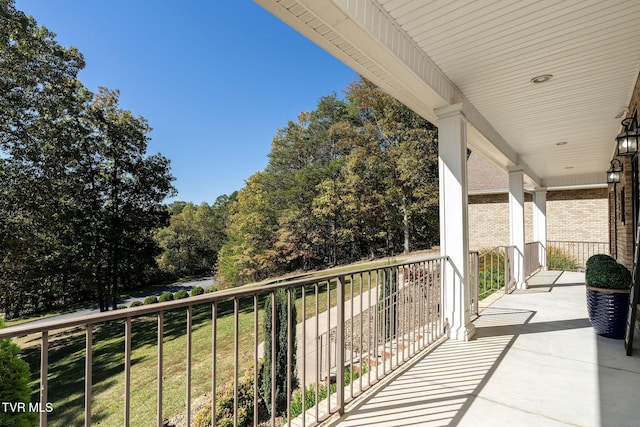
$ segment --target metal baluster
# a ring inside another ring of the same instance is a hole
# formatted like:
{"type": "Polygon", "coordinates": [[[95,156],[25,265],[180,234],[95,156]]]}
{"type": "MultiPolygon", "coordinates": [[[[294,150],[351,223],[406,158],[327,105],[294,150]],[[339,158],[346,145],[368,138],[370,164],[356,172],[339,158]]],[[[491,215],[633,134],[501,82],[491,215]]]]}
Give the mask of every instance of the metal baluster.
{"type": "Polygon", "coordinates": [[[186,414],[187,420],[186,422],[189,427],[191,424],[191,384],[192,362],[192,318],[193,314],[192,310],[192,306],[188,306],[187,311],[187,336],[186,367],[186,414]]]}
{"type": "MultiPolygon", "coordinates": [[[[46,407],[48,399],[48,331],[43,331],[42,334],[40,378],[40,408],[46,407]]],[[[47,427],[47,411],[41,411],[40,416],[40,427],[47,427]]]]}
{"type": "Polygon", "coordinates": [[[158,382],[157,389],[157,427],[163,427],[163,415],[162,411],[163,405],[163,327],[164,311],[158,312],[157,325],[158,325],[157,332],[157,357],[158,361],[157,366],[157,378],[158,382]]]}
{"type": "Polygon", "coordinates": [[[85,361],[85,427],[90,427],[91,423],[92,391],[92,353],[93,331],[93,324],[86,324],[86,347],[85,352],[86,356],[85,361]]]}
{"type": "Polygon", "coordinates": [[[125,386],[124,407],[124,425],[128,427],[130,424],[130,389],[131,381],[130,377],[131,357],[131,330],[132,326],[131,321],[131,317],[127,317],[125,325],[125,381],[124,388],[125,386]]]}
{"type": "Polygon", "coordinates": [[[211,395],[211,399],[212,427],[216,427],[216,418],[215,414],[216,410],[216,364],[217,354],[216,350],[217,332],[217,301],[213,301],[212,306],[212,374],[211,395]]]}
{"type": "Polygon", "coordinates": [[[258,338],[259,330],[259,324],[258,311],[259,313],[258,295],[254,293],[253,297],[254,307],[254,361],[253,359],[254,367],[254,372],[253,391],[254,395],[253,404],[254,411],[253,418],[253,423],[254,427],[257,427],[258,423],[258,362],[259,364],[258,356],[259,336],[258,338]]]}

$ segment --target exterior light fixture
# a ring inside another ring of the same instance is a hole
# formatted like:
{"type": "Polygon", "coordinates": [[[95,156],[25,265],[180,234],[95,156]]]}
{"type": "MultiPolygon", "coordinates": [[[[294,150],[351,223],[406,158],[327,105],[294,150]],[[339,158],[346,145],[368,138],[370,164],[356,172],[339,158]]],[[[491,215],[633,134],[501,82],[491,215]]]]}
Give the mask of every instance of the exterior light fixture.
{"type": "Polygon", "coordinates": [[[621,123],[624,127],[624,129],[616,138],[618,150],[618,155],[623,156],[632,156],[638,154],[638,144],[640,137],[637,118],[637,110],[633,115],[624,119],[621,123]]]}
{"type": "Polygon", "coordinates": [[[623,170],[623,166],[621,161],[617,159],[614,159],[610,161],[611,167],[607,172],[607,183],[611,184],[615,184],[620,182],[622,170],[623,170]]]}

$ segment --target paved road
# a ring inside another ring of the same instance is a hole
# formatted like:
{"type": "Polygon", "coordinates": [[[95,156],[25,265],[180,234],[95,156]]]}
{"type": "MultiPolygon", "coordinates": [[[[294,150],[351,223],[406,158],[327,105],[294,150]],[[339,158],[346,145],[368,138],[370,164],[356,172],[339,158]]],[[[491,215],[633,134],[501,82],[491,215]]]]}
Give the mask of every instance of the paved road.
{"type": "MultiPolygon", "coordinates": [[[[118,305],[126,305],[127,307],[134,301],[144,301],[145,298],[149,296],[155,296],[159,297],[163,292],[170,292],[174,293],[181,289],[185,289],[189,293],[194,287],[199,286],[205,289],[215,284],[214,277],[205,277],[186,282],[178,283],[166,286],[139,296],[118,300],[118,305]]],[[[95,313],[99,313],[99,306],[97,305],[92,307],[58,315],[28,322],[22,324],[36,325],[40,323],[48,322],[54,320],[66,320],[95,313]]],[[[7,330],[11,328],[8,326],[7,330]]]]}

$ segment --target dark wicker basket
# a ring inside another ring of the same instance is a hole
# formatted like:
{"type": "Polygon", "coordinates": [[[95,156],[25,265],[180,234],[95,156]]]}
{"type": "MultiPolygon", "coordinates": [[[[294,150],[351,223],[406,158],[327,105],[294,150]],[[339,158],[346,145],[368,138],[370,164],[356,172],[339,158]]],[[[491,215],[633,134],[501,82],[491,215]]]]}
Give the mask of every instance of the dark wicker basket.
{"type": "Polygon", "coordinates": [[[588,286],[586,288],[587,307],[590,321],[596,333],[604,337],[620,339],[624,337],[629,303],[629,290],[618,290],[595,288],[588,286]]]}

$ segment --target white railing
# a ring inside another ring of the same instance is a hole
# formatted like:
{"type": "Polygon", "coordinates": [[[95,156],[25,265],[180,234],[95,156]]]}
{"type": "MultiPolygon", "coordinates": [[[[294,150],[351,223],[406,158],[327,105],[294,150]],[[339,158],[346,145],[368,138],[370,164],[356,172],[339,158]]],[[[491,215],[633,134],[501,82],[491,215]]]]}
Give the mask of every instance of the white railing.
{"type": "MultiPolygon", "coordinates": [[[[335,413],[343,413],[346,404],[425,348],[446,336],[443,309],[442,273],[444,257],[415,262],[393,264],[385,266],[261,286],[250,285],[169,302],[83,316],[68,320],[53,320],[33,325],[25,324],[0,330],[0,339],[36,334],[40,344],[40,407],[47,408],[50,376],[55,375],[57,386],[62,387],[65,381],[77,381],[74,377],[49,370],[50,343],[58,340],[72,328],[82,328],[84,335],[84,390],[84,407],[74,408],[87,426],[92,424],[94,398],[93,391],[106,385],[92,382],[97,370],[102,368],[93,361],[97,330],[104,327],[120,329],[119,336],[124,341],[123,358],[123,412],[118,423],[125,426],[140,424],[131,409],[131,398],[139,393],[132,370],[132,337],[155,324],[156,370],[155,393],[146,406],[155,408],[155,425],[163,426],[163,405],[166,401],[165,368],[167,337],[164,329],[182,313],[186,337],[184,352],[184,409],[186,413],[186,425],[192,425],[192,361],[211,356],[209,372],[211,407],[216,409],[216,398],[224,386],[219,379],[227,368],[218,365],[220,324],[231,317],[233,326],[233,425],[239,425],[239,379],[242,374],[248,372],[258,379],[262,347],[261,318],[265,299],[271,300],[271,354],[277,354],[276,317],[276,292],[282,289],[286,294],[286,322],[296,324],[295,333],[288,327],[287,338],[286,410],[276,414],[274,386],[272,390],[270,413],[286,417],[288,425],[315,425],[335,413]],[[193,333],[196,328],[211,328],[211,352],[206,355],[194,353],[193,333]],[[302,397],[302,413],[297,417],[290,412],[295,382],[299,382],[300,390],[310,390],[315,397],[314,405],[308,405],[302,397]],[[251,325],[240,324],[240,310],[252,310],[251,325]],[[291,377],[295,359],[298,367],[297,379],[291,377]],[[323,388],[327,391],[327,399],[319,399],[323,388]],[[253,363],[243,363],[249,353],[253,363]],[[297,354],[291,351],[297,338],[297,354]],[[202,312],[212,313],[203,320],[202,312]]],[[[50,414],[40,412],[40,426],[68,424],[68,419],[57,419],[55,410],[50,414]]],[[[253,415],[258,414],[259,386],[253,380],[253,415]]],[[[275,358],[271,356],[271,365],[264,368],[270,370],[272,382],[278,371],[275,358]]],[[[251,425],[266,421],[252,415],[251,425]]],[[[275,426],[276,416],[270,416],[270,425],[275,426]]]]}
{"type": "Polygon", "coordinates": [[[485,298],[496,291],[502,291],[506,293],[512,292],[516,286],[514,267],[514,246],[499,246],[482,252],[474,251],[470,251],[470,283],[472,284],[471,295],[471,314],[476,315],[478,310],[477,301],[485,298]]]}
{"type": "Polygon", "coordinates": [[[535,241],[537,242],[530,242],[525,244],[524,253],[524,274],[525,278],[529,277],[538,271],[544,268],[544,261],[543,254],[547,253],[544,246],[541,242],[535,241]]]}

